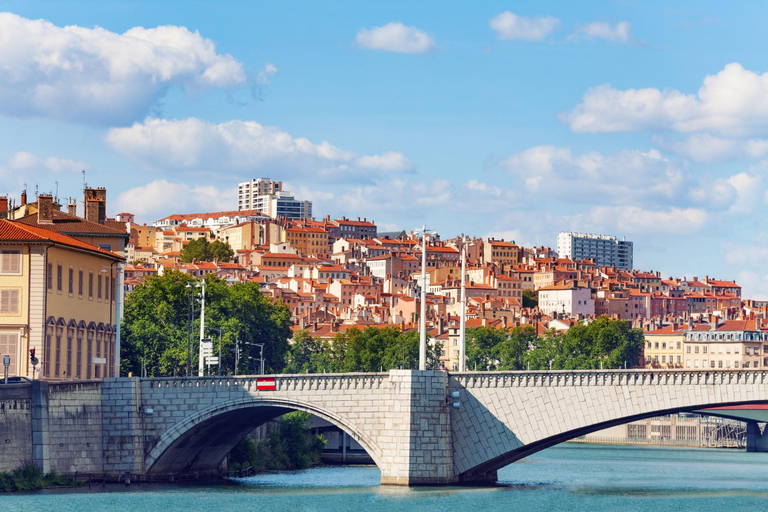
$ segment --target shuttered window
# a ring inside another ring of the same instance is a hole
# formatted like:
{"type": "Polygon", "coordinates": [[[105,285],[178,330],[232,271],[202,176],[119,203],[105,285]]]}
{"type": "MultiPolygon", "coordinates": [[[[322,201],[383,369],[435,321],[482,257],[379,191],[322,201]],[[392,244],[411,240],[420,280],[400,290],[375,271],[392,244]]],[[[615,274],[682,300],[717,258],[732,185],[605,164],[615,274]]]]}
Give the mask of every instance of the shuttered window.
{"type": "Polygon", "coordinates": [[[10,289],[0,289],[0,314],[16,314],[20,313],[20,289],[10,289]]]}
{"type": "Polygon", "coordinates": [[[7,275],[21,275],[21,250],[4,250],[0,252],[0,274],[7,275]]]}
{"type": "Polygon", "coordinates": [[[0,332],[0,356],[9,355],[10,357],[9,376],[17,375],[17,364],[18,356],[17,352],[18,338],[18,334],[14,333],[0,332]]]}

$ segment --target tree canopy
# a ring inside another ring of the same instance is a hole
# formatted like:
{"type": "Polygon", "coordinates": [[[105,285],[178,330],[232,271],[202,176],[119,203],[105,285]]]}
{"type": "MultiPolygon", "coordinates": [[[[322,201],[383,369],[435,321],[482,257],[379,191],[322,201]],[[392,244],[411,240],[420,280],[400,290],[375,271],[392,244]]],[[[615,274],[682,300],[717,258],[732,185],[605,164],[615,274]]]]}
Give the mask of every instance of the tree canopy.
{"type": "MultiPolygon", "coordinates": [[[[191,332],[192,373],[196,375],[199,342],[200,288],[196,286],[199,281],[188,275],[177,271],[170,271],[161,276],[148,277],[126,298],[124,318],[121,328],[121,373],[139,375],[145,370],[146,375],[159,376],[185,375],[187,358],[188,326],[191,332]],[[190,303],[194,311],[192,325],[187,321],[190,303]]],[[[264,343],[265,371],[277,372],[283,369],[291,327],[290,310],[280,301],[275,302],[261,293],[256,283],[238,283],[231,285],[209,273],[206,278],[205,314],[206,336],[213,338],[214,352],[218,352],[219,335],[212,327],[221,329],[222,374],[234,373],[235,356],[234,351],[237,338],[246,343],[243,347],[239,370],[255,373],[253,369],[261,350],[251,343],[264,343]]]]}
{"type": "Polygon", "coordinates": [[[201,237],[188,243],[182,248],[179,257],[182,262],[188,263],[193,261],[212,261],[217,260],[223,262],[229,262],[234,255],[234,251],[227,243],[216,240],[210,244],[206,237],[201,237]]]}

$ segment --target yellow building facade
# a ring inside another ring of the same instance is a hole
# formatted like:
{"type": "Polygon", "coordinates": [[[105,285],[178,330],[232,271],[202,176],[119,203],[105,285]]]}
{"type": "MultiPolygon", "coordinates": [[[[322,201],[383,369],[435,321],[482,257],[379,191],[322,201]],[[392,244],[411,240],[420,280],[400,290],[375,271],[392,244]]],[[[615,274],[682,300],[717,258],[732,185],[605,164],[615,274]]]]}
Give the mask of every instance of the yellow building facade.
{"type": "Polygon", "coordinates": [[[644,349],[645,365],[646,368],[683,368],[684,362],[684,351],[685,329],[672,326],[665,327],[651,331],[644,331],[645,345],[644,349]]]}
{"type": "Polygon", "coordinates": [[[0,353],[12,357],[8,374],[48,380],[70,380],[103,378],[115,375],[115,330],[118,264],[124,260],[115,254],[67,236],[37,227],[0,220],[0,338],[0,353]],[[35,351],[38,365],[32,365],[30,349],[35,351]]]}

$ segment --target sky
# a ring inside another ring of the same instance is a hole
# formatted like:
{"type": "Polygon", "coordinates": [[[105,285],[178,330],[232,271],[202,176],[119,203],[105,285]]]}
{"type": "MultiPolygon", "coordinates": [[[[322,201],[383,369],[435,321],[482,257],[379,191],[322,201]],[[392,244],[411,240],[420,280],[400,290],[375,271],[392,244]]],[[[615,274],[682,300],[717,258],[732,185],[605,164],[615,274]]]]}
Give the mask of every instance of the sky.
{"type": "Polygon", "coordinates": [[[89,186],[107,187],[109,215],[128,211],[147,224],[169,214],[237,209],[236,184],[261,176],[281,181],[298,199],[312,199],[315,216],[373,218],[380,230],[413,229],[424,224],[448,238],[461,233],[554,247],[559,231],[602,233],[633,240],[635,267],[665,275],[738,280],[747,297],[768,299],[768,233],[764,215],[768,201],[768,34],[764,27],[768,6],[765,2],[569,1],[404,2],[316,1],[0,1],[0,193],[18,197],[22,188],[82,199],[83,173],[89,186]]]}

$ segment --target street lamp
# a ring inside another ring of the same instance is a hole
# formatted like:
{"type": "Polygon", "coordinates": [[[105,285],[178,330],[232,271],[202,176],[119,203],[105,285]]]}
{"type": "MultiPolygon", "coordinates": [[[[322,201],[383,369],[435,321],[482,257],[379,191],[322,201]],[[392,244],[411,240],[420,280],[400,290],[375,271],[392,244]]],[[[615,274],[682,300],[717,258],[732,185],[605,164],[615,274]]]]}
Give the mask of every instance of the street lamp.
{"type": "Polygon", "coordinates": [[[218,371],[217,375],[221,377],[221,357],[222,335],[222,330],[221,328],[213,327],[209,327],[208,329],[219,332],[219,345],[218,366],[218,371]]]}
{"type": "Polygon", "coordinates": [[[192,284],[188,282],[186,286],[188,293],[188,320],[187,324],[188,338],[187,355],[186,376],[189,377],[191,368],[191,338],[192,332],[193,310],[193,305],[192,301],[194,293],[192,284]]]}
{"type": "Polygon", "coordinates": [[[434,232],[434,230],[430,230],[424,225],[421,230],[417,229],[416,232],[421,232],[422,236],[422,275],[421,298],[420,323],[420,335],[419,358],[419,370],[426,370],[426,257],[429,234],[434,232]]]}

